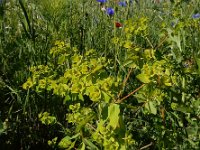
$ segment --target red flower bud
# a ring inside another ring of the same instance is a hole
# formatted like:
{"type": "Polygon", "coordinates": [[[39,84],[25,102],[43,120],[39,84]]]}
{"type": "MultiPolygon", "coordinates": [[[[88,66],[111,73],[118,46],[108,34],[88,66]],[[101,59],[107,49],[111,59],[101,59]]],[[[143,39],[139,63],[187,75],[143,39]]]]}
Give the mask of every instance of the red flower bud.
{"type": "Polygon", "coordinates": [[[121,23],[117,22],[115,22],[115,26],[118,28],[121,28],[123,25],[121,23]]]}

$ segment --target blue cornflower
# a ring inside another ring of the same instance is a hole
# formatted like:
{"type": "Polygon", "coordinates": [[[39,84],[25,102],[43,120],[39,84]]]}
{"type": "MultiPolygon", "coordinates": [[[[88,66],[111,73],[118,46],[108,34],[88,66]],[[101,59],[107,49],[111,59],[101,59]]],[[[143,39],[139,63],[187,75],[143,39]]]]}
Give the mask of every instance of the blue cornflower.
{"type": "Polygon", "coordinates": [[[104,3],[108,2],[106,1],[108,0],[97,0],[97,2],[104,3]]]}
{"type": "Polygon", "coordinates": [[[119,2],[119,6],[126,7],[127,5],[127,3],[125,2],[119,2]]]}
{"type": "Polygon", "coordinates": [[[107,8],[106,10],[107,14],[111,16],[114,15],[114,9],[112,8],[107,8]]]}
{"type": "Polygon", "coordinates": [[[196,13],[198,14],[193,14],[192,17],[193,19],[197,19],[200,18],[200,13],[196,13]]]}

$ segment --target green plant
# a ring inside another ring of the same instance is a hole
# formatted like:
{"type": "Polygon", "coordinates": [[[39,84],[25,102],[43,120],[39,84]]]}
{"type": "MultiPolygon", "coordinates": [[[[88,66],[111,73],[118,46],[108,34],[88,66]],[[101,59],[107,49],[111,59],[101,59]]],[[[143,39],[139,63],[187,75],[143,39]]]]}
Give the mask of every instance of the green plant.
{"type": "Polygon", "coordinates": [[[75,1],[67,0],[53,0],[33,1],[23,0],[15,1],[11,0],[0,6],[0,100],[0,144],[2,149],[112,149],[199,149],[199,105],[200,101],[199,90],[200,73],[199,36],[199,0],[187,1],[183,0],[165,1],[161,3],[153,3],[149,1],[128,2],[126,7],[122,7],[113,1],[108,1],[104,4],[91,0],[79,0],[75,1]],[[114,15],[108,15],[104,10],[109,7],[114,9],[114,15]],[[120,27],[115,24],[120,22],[120,27]]]}

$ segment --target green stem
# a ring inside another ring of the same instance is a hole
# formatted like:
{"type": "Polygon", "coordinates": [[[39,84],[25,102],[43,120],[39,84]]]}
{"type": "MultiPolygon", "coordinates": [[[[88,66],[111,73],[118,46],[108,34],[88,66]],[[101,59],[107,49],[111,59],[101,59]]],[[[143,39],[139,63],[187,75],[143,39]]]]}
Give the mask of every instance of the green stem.
{"type": "MultiPolygon", "coordinates": [[[[182,89],[185,90],[185,77],[183,77],[182,80],[182,89]]],[[[182,92],[182,102],[185,102],[185,92],[182,92]]]]}

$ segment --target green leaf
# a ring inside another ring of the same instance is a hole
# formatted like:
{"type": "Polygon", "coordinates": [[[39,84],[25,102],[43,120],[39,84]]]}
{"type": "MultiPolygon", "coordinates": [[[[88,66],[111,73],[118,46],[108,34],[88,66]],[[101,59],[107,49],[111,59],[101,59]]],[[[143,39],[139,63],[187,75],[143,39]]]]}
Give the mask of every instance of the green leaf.
{"type": "Polygon", "coordinates": [[[200,98],[198,99],[194,101],[193,102],[193,107],[196,108],[197,111],[200,105],[200,98]]]}
{"type": "Polygon", "coordinates": [[[54,146],[56,144],[58,137],[53,138],[52,140],[48,140],[48,145],[50,146],[54,146]]]}
{"type": "Polygon", "coordinates": [[[165,86],[172,86],[172,84],[170,80],[170,77],[168,76],[163,76],[163,79],[162,79],[165,86]]]}
{"type": "Polygon", "coordinates": [[[102,114],[102,119],[105,120],[108,118],[108,104],[107,104],[103,106],[102,105],[102,109],[101,116],[102,114]]]}
{"type": "Polygon", "coordinates": [[[190,126],[186,128],[187,134],[192,137],[196,136],[198,133],[198,126],[195,126],[193,127],[190,126]]]}
{"type": "Polygon", "coordinates": [[[120,148],[120,150],[127,150],[126,145],[122,145],[120,148]]]}
{"type": "Polygon", "coordinates": [[[58,60],[58,64],[63,64],[65,60],[65,55],[63,55],[59,57],[58,60]]]}
{"type": "Polygon", "coordinates": [[[2,120],[0,120],[0,136],[4,131],[5,130],[4,127],[2,120]]]}
{"type": "Polygon", "coordinates": [[[128,59],[126,60],[125,61],[122,65],[124,67],[125,67],[130,64],[133,63],[133,60],[128,59]]]}
{"type": "Polygon", "coordinates": [[[109,126],[110,125],[112,127],[114,128],[112,129],[116,129],[117,125],[118,127],[119,117],[120,109],[119,105],[115,104],[111,104],[108,109],[108,117],[110,120],[109,126]]]}
{"type": "Polygon", "coordinates": [[[192,111],[192,109],[187,106],[179,105],[176,110],[184,113],[191,113],[192,111]]]}
{"type": "Polygon", "coordinates": [[[78,96],[79,100],[85,101],[84,100],[84,99],[83,95],[79,93],[78,96]]]}
{"type": "Polygon", "coordinates": [[[78,132],[83,128],[84,128],[86,124],[90,121],[91,121],[94,116],[91,114],[90,114],[86,116],[85,117],[82,121],[79,122],[76,128],[77,133],[78,132]]]}
{"type": "Polygon", "coordinates": [[[71,100],[71,97],[68,95],[66,95],[64,101],[63,99],[63,104],[66,104],[66,102],[71,100]]]}
{"type": "Polygon", "coordinates": [[[81,150],[85,150],[86,148],[84,141],[82,144],[81,150]]]}
{"type": "Polygon", "coordinates": [[[170,82],[166,83],[168,82],[164,83],[166,86],[172,86],[172,83],[168,83],[170,82]]]}
{"type": "Polygon", "coordinates": [[[174,41],[177,45],[178,49],[179,47],[180,52],[182,52],[181,43],[180,35],[172,37],[171,36],[172,41],[174,41]]]}
{"type": "Polygon", "coordinates": [[[105,126],[104,123],[105,122],[100,122],[98,125],[99,131],[100,133],[106,135],[107,131],[105,126]],[[103,124],[102,125],[102,123],[103,123],[103,124]]]}
{"type": "Polygon", "coordinates": [[[89,140],[85,138],[84,137],[83,142],[87,145],[93,150],[98,150],[98,147],[97,147],[89,140]]]}
{"type": "Polygon", "coordinates": [[[109,102],[111,98],[106,92],[102,91],[103,98],[105,102],[109,103],[109,102]]]}
{"type": "Polygon", "coordinates": [[[155,115],[157,114],[157,109],[155,103],[156,102],[150,101],[149,102],[145,104],[145,108],[151,113],[155,115]]]}
{"type": "Polygon", "coordinates": [[[145,98],[144,94],[140,94],[142,93],[134,95],[134,97],[136,97],[139,103],[142,103],[146,101],[146,96],[145,98]]]}
{"type": "Polygon", "coordinates": [[[58,145],[60,147],[58,148],[63,148],[64,149],[69,148],[72,143],[71,140],[72,139],[68,136],[65,137],[60,141],[58,145]]]}
{"type": "Polygon", "coordinates": [[[94,68],[91,73],[95,73],[103,68],[103,65],[100,65],[100,64],[94,68]]]}
{"type": "Polygon", "coordinates": [[[128,49],[132,47],[132,42],[130,41],[126,41],[124,45],[124,47],[128,49]]]}
{"type": "Polygon", "coordinates": [[[175,35],[173,35],[173,31],[172,30],[168,28],[167,31],[168,31],[169,39],[175,43],[177,44],[175,45],[179,48],[180,52],[182,52],[181,43],[181,39],[180,34],[179,32],[177,36],[175,35]]]}
{"type": "Polygon", "coordinates": [[[187,106],[184,106],[180,104],[176,103],[172,103],[171,106],[172,109],[178,111],[185,113],[189,113],[192,112],[192,109],[187,106]]]}
{"type": "Polygon", "coordinates": [[[127,59],[123,64],[122,66],[125,67],[132,68],[136,68],[137,66],[135,62],[133,61],[135,60],[127,59]]]}
{"type": "Polygon", "coordinates": [[[150,78],[151,77],[146,74],[140,73],[142,74],[140,74],[135,77],[141,81],[141,82],[145,83],[149,83],[150,81],[149,77],[150,78]]]}
{"type": "Polygon", "coordinates": [[[80,133],[78,133],[76,134],[69,139],[75,139],[79,137],[80,135],[80,133]]]}
{"type": "Polygon", "coordinates": [[[67,150],[69,150],[73,149],[74,150],[75,148],[76,141],[74,141],[67,150]]]}
{"type": "Polygon", "coordinates": [[[171,108],[174,110],[176,110],[178,106],[178,104],[176,103],[171,103],[171,108]]]}
{"type": "Polygon", "coordinates": [[[43,112],[45,113],[41,113],[38,115],[39,119],[42,123],[43,124],[48,125],[52,125],[56,123],[57,121],[55,116],[49,116],[51,115],[47,112],[43,112]]]}
{"type": "Polygon", "coordinates": [[[200,58],[197,58],[196,60],[198,68],[198,72],[200,75],[200,58]]]}

